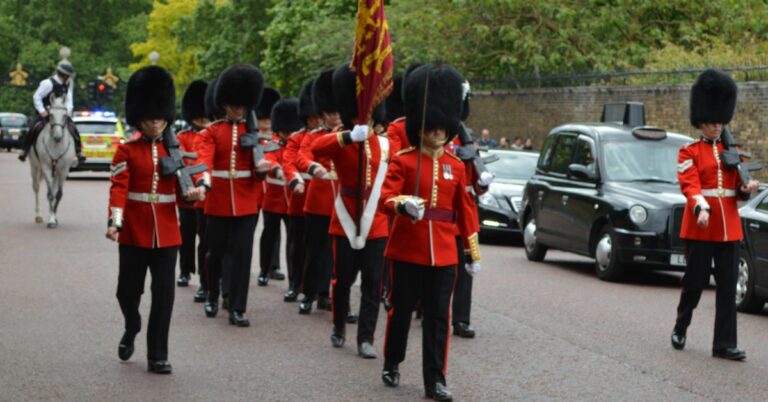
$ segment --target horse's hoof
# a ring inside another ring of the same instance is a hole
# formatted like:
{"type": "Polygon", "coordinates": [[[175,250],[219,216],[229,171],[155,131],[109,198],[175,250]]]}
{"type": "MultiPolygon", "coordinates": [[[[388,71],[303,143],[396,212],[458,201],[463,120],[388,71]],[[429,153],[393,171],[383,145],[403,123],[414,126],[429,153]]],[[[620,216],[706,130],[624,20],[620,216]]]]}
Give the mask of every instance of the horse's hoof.
{"type": "Polygon", "coordinates": [[[52,222],[47,224],[47,228],[55,228],[59,225],[56,223],[52,222]]]}
{"type": "Polygon", "coordinates": [[[43,218],[39,216],[35,218],[35,222],[36,224],[40,224],[43,223],[43,218]]]}

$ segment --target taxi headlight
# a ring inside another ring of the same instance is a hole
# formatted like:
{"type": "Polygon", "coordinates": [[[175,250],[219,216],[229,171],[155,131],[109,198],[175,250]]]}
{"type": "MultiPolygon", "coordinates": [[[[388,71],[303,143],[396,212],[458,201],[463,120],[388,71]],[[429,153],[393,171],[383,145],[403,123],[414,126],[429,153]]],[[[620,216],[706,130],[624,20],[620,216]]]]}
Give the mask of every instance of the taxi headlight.
{"type": "Polygon", "coordinates": [[[501,207],[498,201],[494,196],[489,193],[485,193],[485,194],[479,196],[478,199],[480,203],[486,206],[497,208],[501,208],[501,207]]]}
{"type": "Polygon", "coordinates": [[[629,210],[629,216],[632,222],[639,225],[646,221],[648,216],[646,208],[640,205],[633,205],[629,210]]]}

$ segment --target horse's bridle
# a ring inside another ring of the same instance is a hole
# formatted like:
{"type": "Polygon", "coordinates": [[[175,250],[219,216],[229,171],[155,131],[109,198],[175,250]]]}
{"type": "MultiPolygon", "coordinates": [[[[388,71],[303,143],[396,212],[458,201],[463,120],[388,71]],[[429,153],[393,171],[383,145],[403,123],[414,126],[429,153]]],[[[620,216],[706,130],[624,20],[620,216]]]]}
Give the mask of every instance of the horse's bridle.
{"type": "MultiPolygon", "coordinates": [[[[54,122],[52,116],[53,118],[53,115],[49,113],[49,117],[48,122],[51,126],[51,128],[59,126],[64,130],[65,126],[66,119],[64,119],[64,122],[60,123],[54,122]]],[[[54,109],[65,110],[66,112],[66,107],[60,106],[52,106],[48,109],[54,109]]]]}

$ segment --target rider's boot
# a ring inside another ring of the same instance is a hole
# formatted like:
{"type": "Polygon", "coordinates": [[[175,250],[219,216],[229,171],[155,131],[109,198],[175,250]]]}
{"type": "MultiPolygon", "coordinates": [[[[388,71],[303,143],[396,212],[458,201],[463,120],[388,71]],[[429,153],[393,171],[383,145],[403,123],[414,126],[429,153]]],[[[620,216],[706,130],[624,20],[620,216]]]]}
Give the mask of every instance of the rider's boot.
{"type": "MultiPolygon", "coordinates": [[[[80,136],[78,132],[71,130],[70,129],[70,134],[71,134],[74,141],[77,160],[78,160],[79,163],[85,162],[86,158],[82,152],[82,146],[80,136]]],[[[74,124],[71,125],[74,126],[74,124]]]]}
{"type": "Polygon", "coordinates": [[[21,162],[25,162],[27,156],[32,146],[36,140],[40,130],[39,123],[35,123],[30,129],[25,136],[22,144],[22,148],[18,158],[21,162]]]}

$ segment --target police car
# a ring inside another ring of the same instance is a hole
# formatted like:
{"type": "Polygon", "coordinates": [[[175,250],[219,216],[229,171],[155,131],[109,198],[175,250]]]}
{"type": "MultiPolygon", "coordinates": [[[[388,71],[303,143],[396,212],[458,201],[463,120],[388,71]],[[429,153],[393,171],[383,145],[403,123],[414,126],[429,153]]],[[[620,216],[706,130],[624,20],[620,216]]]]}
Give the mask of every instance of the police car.
{"type": "Polygon", "coordinates": [[[105,111],[80,111],[74,113],[73,120],[79,131],[82,144],[82,150],[87,160],[70,170],[77,171],[83,171],[87,170],[98,171],[109,171],[111,162],[119,144],[125,141],[125,130],[120,120],[113,112],[105,111]]]}

